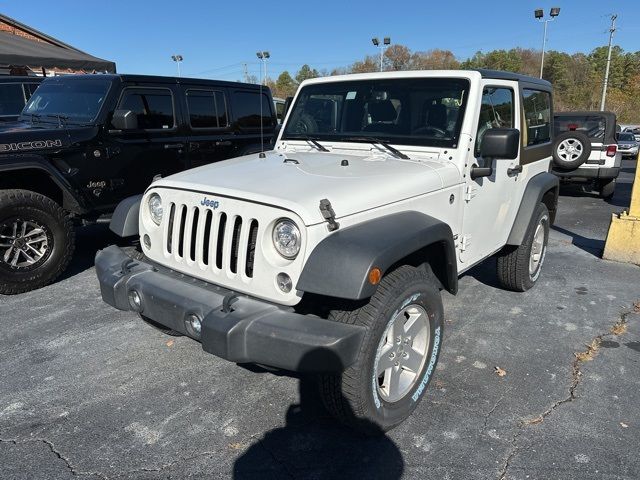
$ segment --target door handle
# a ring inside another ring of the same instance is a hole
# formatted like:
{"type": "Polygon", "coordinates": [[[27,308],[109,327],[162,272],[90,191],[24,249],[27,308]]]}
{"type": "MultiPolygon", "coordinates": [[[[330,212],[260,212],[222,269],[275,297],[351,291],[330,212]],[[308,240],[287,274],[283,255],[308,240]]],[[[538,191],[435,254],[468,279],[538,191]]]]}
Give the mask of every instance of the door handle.
{"type": "Polygon", "coordinates": [[[507,170],[507,174],[511,176],[514,175],[518,175],[516,174],[522,173],[523,169],[522,165],[516,165],[516,166],[507,170]]]}
{"type": "Polygon", "coordinates": [[[178,143],[174,144],[166,144],[164,145],[164,149],[182,149],[184,146],[185,145],[181,143],[178,143]]]}

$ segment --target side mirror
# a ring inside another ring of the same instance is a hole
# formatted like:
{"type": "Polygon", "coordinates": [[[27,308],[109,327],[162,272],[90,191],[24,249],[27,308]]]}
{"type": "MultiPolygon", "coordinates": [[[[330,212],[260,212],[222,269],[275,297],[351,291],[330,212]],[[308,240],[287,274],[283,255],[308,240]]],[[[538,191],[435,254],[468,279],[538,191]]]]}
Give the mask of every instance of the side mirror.
{"type": "MultiPolygon", "coordinates": [[[[520,131],[517,129],[508,129],[494,128],[486,131],[482,139],[480,147],[480,153],[481,157],[489,161],[496,159],[517,159],[520,146],[520,131]]],[[[473,167],[470,174],[472,179],[490,176],[493,174],[493,166],[487,167],[473,167]]]]}
{"type": "Polygon", "coordinates": [[[138,129],[137,115],[130,110],[115,110],[112,118],[111,123],[114,129],[121,130],[134,130],[138,129]]]}

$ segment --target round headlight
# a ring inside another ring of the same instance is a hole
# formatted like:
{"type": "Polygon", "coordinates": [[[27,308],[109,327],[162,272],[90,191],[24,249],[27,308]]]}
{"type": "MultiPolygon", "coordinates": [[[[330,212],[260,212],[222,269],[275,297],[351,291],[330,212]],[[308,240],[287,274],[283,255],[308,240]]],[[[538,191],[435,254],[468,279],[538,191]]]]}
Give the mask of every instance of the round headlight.
{"type": "Polygon", "coordinates": [[[154,193],[149,196],[148,202],[149,212],[152,220],[158,225],[161,223],[163,214],[163,209],[161,197],[158,194],[154,193]]]}
{"type": "Polygon", "coordinates": [[[274,245],[279,254],[288,259],[294,259],[300,251],[301,243],[301,234],[299,229],[293,221],[288,219],[283,219],[278,221],[274,227],[272,236],[274,245]]]}

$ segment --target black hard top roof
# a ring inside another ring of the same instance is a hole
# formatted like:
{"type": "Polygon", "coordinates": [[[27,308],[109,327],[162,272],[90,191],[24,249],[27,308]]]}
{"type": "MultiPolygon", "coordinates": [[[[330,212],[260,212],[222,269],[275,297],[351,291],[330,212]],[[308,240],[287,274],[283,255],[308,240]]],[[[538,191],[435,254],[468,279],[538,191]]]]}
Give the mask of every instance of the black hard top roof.
{"type": "MultiPolygon", "coordinates": [[[[105,78],[113,80],[119,80],[123,82],[144,83],[175,84],[192,85],[196,84],[201,85],[238,87],[259,89],[261,85],[237,82],[208,79],[201,79],[186,77],[175,77],[147,75],[129,74],[96,74],[92,75],[84,74],[68,75],[50,78],[60,79],[69,78],[105,78]]],[[[268,87],[262,86],[266,91],[268,87]]]]}
{"type": "Polygon", "coordinates": [[[545,87],[551,88],[551,84],[549,81],[534,77],[511,72],[497,70],[481,69],[476,69],[481,74],[483,78],[492,79],[508,80],[512,80],[534,84],[545,87]]]}
{"type": "Polygon", "coordinates": [[[43,80],[45,77],[35,76],[8,76],[0,76],[0,83],[37,83],[43,80]]]}

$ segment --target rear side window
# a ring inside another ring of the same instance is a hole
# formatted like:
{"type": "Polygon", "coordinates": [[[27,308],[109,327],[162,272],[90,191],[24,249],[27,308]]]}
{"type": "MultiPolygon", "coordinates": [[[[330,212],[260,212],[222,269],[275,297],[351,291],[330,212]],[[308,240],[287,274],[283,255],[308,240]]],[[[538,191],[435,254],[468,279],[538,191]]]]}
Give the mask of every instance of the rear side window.
{"type": "Polygon", "coordinates": [[[262,123],[263,127],[275,127],[272,112],[272,105],[267,95],[256,92],[237,91],[233,93],[233,111],[238,127],[247,129],[260,128],[261,123],[260,120],[262,114],[262,123]]]}
{"type": "Polygon", "coordinates": [[[26,102],[22,86],[20,83],[12,83],[10,84],[0,84],[0,116],[15,115],[19,115],[24,107],[26,102]]]}
{"type": "Polygon", "coordinates": [[[31,96],[35,91],[38,88],[39,84],[35,83],[26,83],[28,84],[24,84],[24,89],[27,102],[31,96]]]}
{"type": "Polygon", "coordinates": [[[523,89],[523,105],[526,137],[523,136],[524,145],[528,146],[535,145],[549,142],[551,137],[551,98],[549,92],[530,89],[523,89]]]}
{"type": "Polygon", "coordinates": [[[603,141],[606,127],[606,121],[604,117],[596,115],[560,115],[555,117],[554,122],[554,132],[557,134],[569,131],[578,131],[583,133],[592,139],[603,141]]]}
{"type": "Polygon", "coordinates": [[[193,128],[218,128],[227,126],[227,114],[224,93],[220,91],[190,89],[186,91],[190,125],[193,128]]]}
{"type": "Polygon", "coordinates": [[[161,88],[157,89],[148,89],[128,88],[124,92],[119,104],[118,109],[125,110],[129,110],[135,113],[137,117],[138,125],[139,129],[169,129],[174,127],[174,121],[173,98],[170,90],[161,88]]]}

